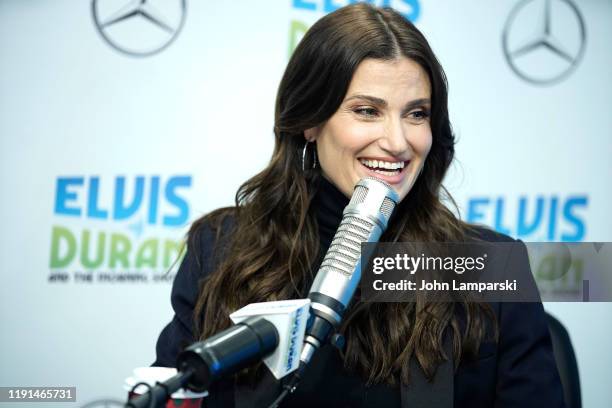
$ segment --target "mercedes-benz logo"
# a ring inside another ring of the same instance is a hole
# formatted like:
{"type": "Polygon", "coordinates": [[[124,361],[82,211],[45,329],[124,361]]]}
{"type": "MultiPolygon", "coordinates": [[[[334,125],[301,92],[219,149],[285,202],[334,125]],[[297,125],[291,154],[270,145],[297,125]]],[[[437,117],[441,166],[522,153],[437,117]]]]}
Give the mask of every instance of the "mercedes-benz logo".
{"type": "Polygon", "coordinates": [[[97,30],[105,41],[115,49],[127,55],[141,57],[153,55],[168,47],[176,38],[184,24],[186,12],[186,0],[157,1],[139,0],[92,0],[91,5],[93,19],[97,30]]]}
{"type": "Polygon", "coordinates": [[[512,70],[521,78],[531,83],[539,85],[549,85],[560,81],[568,76],[578,65],[585,51],[586,39],[586,31],[583,18],[576,5],[570,0],[523,0],[514,7],[507,18],[502,35],[502,45],[505,57],[512,70]]]}

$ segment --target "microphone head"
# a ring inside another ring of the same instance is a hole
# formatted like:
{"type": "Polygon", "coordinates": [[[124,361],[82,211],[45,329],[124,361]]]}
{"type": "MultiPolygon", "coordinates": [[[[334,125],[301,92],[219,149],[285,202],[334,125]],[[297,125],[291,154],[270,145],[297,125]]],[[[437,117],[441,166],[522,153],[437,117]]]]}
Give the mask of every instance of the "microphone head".
{"type": "Polygon", "coordinates": [[[373,220],[381,227],[382,231],[386,230],[388,222],[395,208],[399,201],[399,197],[393,188],[389,184],[382,180],[372,177],[367,177],[359,181],[355,186],[353,194],[349,203],[342,214],[349,213],[359,215],[373,220]]]}
{"type": "Polygon", "coordinates": [[[356,184],[351,200],[344,211],[342,220],[316,276],[310,291],[309,297],[313,302],[311,306],[313,311],[335,326],[340,323],[342,316],[354,293],[361,277],[361,242],[377,242],[382,234],[386,230],[388,222],[399,200],[397,193],[388,183],[376,178],[369,177],[361,180],[356,184]]]}

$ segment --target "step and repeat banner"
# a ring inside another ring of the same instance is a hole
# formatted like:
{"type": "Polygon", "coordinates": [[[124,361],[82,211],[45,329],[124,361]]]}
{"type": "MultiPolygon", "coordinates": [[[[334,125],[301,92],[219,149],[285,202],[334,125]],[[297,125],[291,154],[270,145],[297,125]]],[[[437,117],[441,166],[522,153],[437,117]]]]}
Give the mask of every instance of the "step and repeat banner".
{"type": "MultiPolygon", "coordinates": [[[[206,212],[232,203],[237,187],[266,164],[272,153],[275,92],[290,54],[309,26],[322,16],[346,4],[348,0],[202,0],[151,0],[33,1],[3,0],[0,4],[0,252],[1,356],[0,386],[76,386],[76,407],[120,406],[125,396],[123,381],[135,367],[152,364],[157,336],[172,315],[169,296],[180,246],[190,223],[206,212]]],[[[393,7],[422,29],[448,74],[451,118],[458,139],[457,158],[445,183],[465,220],[486,225],[523,240],[565,242],[612,241],[612,73],[612,3],[602,0],[519,0],[489,1],[377,0],[370,3],[393,7]]],[[[612,372],[612,354],[603,339],[612,338],[612,305],[608,303],[551,303],[544,306],[567,326],[577,353],[585,407],[612,406],[608,381],[612,372]]]]}

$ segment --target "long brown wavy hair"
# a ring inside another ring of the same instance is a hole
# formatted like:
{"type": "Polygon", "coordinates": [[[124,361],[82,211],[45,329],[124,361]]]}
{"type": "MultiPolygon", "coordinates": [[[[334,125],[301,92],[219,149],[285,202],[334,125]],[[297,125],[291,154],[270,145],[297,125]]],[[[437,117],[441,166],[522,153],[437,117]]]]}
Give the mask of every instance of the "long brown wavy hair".
{"type": "MultiPolygon", "coordinates": [[[[420,176],[407,196],[398,206],[392,222],[380,240],[390,242],[402,241],[423,242],[463,241],[469,238],[470,227],[458,219],[441,201],[450,197],[441,183],[453,158],[455,140],[450,125],[447,104],[447,86],[445,74],[425,38],[415,26],[393,10],[360,3],[345,7],[323,17],[309,29],[292,55],[278,89],[275,113],[275,146],[271,160],[265,169],[244,183],[236,193],[236,206],[214,211],[195,222],[189,232],[188,249],[198,252],[198,232],[204,224],[217,231],[218,239],[224,242],[225,251],[216,251],[215,271],[202,281],[194,316],[199,338],[204,339],[230,326],[229,314],[249,303],[305,297],[313,278],[313,267],[319,256],[319,235],[315,212],[311,203],[321,177],[320,168],[303,171],[301,153],[305,142],[304,131],[322,124],[334,114],[343,100],[357,66],[366,58],[390,60],[403,56],[415,61],[428,73],[432,89],[432,146],[420,176]]],[[[451,333],[455,368],[463,356],[477,354],[478,348],[488,332],[487,321],[495,319],[490,306],[470,302],[432,303],[420,297],[413,303],[368,303],[355,301],[348,311],[340,331],[346,336],[346,347],[342,355],[346,368],[358,373],[369,383],[409,383],[408,360],[415,357],[427,378],[432,378],[438,365],[450,357],[445,354],[442,344],[446,329],[451,333]]]]}

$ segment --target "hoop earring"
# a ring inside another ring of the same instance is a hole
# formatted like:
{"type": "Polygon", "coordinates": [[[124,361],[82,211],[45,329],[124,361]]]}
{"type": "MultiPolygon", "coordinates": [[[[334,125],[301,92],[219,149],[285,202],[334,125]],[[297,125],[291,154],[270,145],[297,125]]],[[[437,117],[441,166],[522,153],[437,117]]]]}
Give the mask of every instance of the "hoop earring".
{"type": "MultiPolygon", "coordinates": [[[[308,146],[311,142],[307,140],[302,151],[302,170],[306,172],[306,167],[305,163],[306,153],[308,146]]],[[[317,166],[317,159],[316,146],[315,141],[311,143],[316,147],[313,150],[313,164],[311,168],[311,169],[315,169],[317,166]]]]}

